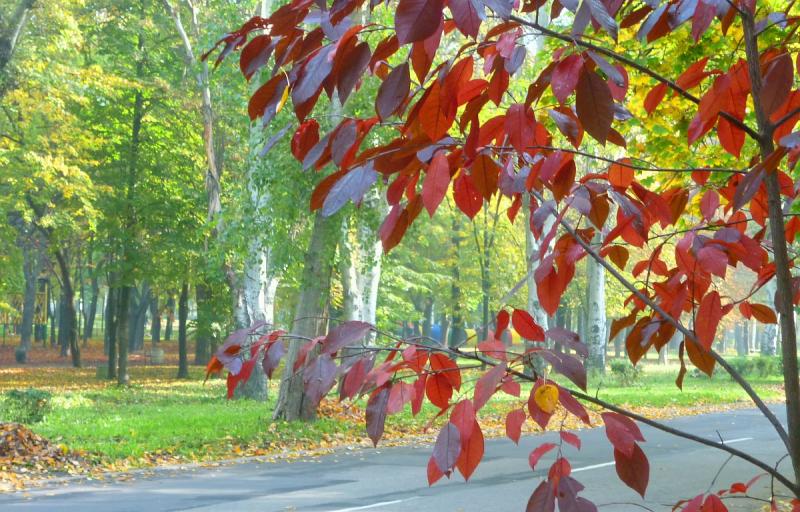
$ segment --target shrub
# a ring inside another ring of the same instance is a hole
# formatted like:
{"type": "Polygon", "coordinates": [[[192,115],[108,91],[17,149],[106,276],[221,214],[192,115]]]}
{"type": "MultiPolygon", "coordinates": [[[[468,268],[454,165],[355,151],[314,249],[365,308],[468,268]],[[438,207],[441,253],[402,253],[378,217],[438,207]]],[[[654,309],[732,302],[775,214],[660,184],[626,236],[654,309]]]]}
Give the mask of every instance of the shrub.
{"type": "Polygon", "coordinates": [[[22,347],[17,347],[15,350],[15,359],[17,363],[22,364],[26,363],[27,359],[27,352],[26,348],[22,347]]]}
{"type": "Polygon", "coordinates": [[[642,376],[643,370],[641,366],[634,366],[626,359],[615,359],[610,362],[611,374],[615,377],[620,385],[624,387],[629,387],[635,385],[642,376]]]}
{"type": "Polygon", "coordinates": [[[51,400],[53,395],[50,392],[32,388],[24,390],[12,390],[5,393],[2,400],[2,409],[0,409],[0,417],[5,421],[32,424],[42,421],[52,408],[51,400]]]}

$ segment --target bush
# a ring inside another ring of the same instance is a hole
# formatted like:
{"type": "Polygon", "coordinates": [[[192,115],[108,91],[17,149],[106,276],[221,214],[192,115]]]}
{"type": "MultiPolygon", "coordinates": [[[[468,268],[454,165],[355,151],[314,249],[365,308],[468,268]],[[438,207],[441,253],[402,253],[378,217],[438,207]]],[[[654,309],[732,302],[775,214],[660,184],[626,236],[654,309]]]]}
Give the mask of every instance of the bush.
{"type": "Polygon", "coordinates": [[[639,381],[643,374],[643,370],[641,366],[634,366],[626,359],[615,359],[610,361],[610,367],[611,373],[621,386],[628,387],[635,385],[639,381]]]}
{"type": "Polygon", "coordinates": [[[770,356],[758,355],[750,357],[737,357],[728,359],[728,363],[740,374],[745,377],[756,377],[765,378],[774,375],[781,375],[783,371],[783,366],[781,356],[770,356]]]}
{"type": "Polygon", "coordinates": [[[0,416],[4,421],[31,424],[42,421],[52,408],[51,400],[53,395],[50,392],[37,389],[31,388],[24,390],[12,390],[5,393],[2,400],[2,407],[0,410],[0,416]]]}
{"type": "Polygon", "coordinates": [[[27,352],[26,348],[22,347],[17,347],[15,350],[15,359],[17,363],[22,364],[26,363],[27,359],[27,352]]]}

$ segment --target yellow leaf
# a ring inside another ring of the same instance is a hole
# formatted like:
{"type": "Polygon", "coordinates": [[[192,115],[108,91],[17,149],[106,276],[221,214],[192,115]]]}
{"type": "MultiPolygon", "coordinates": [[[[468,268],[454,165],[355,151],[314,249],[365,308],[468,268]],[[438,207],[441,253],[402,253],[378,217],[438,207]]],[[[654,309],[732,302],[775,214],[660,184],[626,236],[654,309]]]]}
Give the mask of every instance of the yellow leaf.
{"type": "Polygon", "coordinates": [[[289,87],[285,87],[280,101],[276,109],[276,114],[280,112],[287,100],[289,91],[289,87]]]}
{"type": "Polygon", "coordinates": [[[545,413],[552,414],[555,410],[558,403],[558,388],[554,385],[550,384],[546,384],[536,389],[534,393],[534,399],[536,403],[545,413]]]}

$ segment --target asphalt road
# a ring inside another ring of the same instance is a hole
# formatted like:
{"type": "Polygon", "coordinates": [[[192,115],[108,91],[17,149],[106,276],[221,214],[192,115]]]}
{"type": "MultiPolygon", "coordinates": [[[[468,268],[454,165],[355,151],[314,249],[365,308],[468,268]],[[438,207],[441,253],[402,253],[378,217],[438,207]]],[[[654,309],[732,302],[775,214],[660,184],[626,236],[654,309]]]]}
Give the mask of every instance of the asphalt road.
{"type": "MultiPolygon", "coordinates": [[[[218,511],[232,512],[255,511],[259,512],[302,511],[318,512],[393,511],[521,511],[552,460],[552,453],[539,464],[544,470],[532,472],[527,463],[527,454],[544,440],[556,440],[556,434],[525,437],[518,447],[506,439],[487,440],[485,458],[468,484],[459,475],[428,488],[425,469],[431,448],[394,448],[359,451],[321,457],[310,461],[275,463],[244,463],[214,468],[197,468],[119,483],[75,482],[65,485],[0,496],[0,510],[105,512],[218,511]]],[[[651,464],[650,485],[645,501],[618,481],[613,464],[613,453],[602,428],[579,432],[584,445],[580,452],[568,448],[575,478],[586,486],[583,494],[600,506],[601,511],[669,510],[678,499],[693,496],[708,489],[727,456],[721,452],[642,426],[646,441],[643,446],[651,464]]],[[[712,439],[722,439],[764,460],[775,461],[785,452],[771,428],[756,410],[738,410],[730,412],[674,419],[669,424],[712,439]]],[[[758,473],[758,469],[735,458],[724,467],[713,489],[720,489],[736,481],[746,481],[758,473]]],[[[734,511],[759,510],[761,504],[748,500],[736,500],[734,511]]],[[[768,493],[769,480],[762,478],[759,492],[768,493]]]]}

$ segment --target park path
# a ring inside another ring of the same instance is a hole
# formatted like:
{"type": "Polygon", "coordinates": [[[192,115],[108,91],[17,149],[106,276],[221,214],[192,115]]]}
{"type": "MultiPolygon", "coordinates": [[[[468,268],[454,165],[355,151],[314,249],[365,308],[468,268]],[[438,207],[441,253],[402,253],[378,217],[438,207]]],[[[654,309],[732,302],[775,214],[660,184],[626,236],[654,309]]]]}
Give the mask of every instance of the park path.
{"type": "MultiPolygon", "coordinates": [[[[527,463],[527,453],[543,441],[555,441],[557,433],[523,437],[519,447],[505,439],[487,440],[485,458],[468,484],[459,477],[427,487],[425,468],[430,452],[430,447],[407,447],[352,451],[303,461],[270,463],[248,462],[212,468],[199,468],[159,473],[154,477],[144,477],[116,483],[78,482],[0,496],[0,511],[160,512],[173,511],[275,512],[294,511],[325,512],[354,512],[364,510],[380,512],[521,511],[552,460],[552,454],[539,463],[543,470],[532,472],[527,463]]],[[[602,428],[578,432],[584,444],[580,452],[567,448],[576,478],[587,487],[583,494],[599,505],[601,511],[669,510],[679,498],[693,496],[708,489],[727,456],[721,452],[642,426],[647,442],[642,445],[651,463],[650,484],[646,501],[619,482],[615,473],[612,450],[602,428]]],[[[712,439],[721,439],[765,460],[774,461],[782,456],[781,444],[757,410],[741,410],[673,419],[669,424],[712,439]]],[[[724,488],[736,481],[747,481],[759,471],[745,462],[731,460],[721,472],[712,490],[724,488]]],[[[750,500],[736,500],[734,511],[760,511],[759,504],[750,500]]],[[[765,495],[770,482],[764,477],[757,492],[765,495]]],[[[783,418],[779,407],[775,412],[783,418]]]]}

